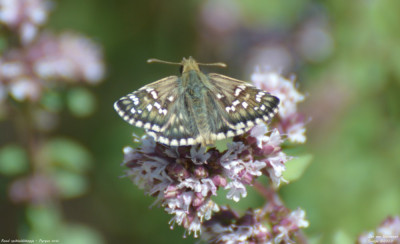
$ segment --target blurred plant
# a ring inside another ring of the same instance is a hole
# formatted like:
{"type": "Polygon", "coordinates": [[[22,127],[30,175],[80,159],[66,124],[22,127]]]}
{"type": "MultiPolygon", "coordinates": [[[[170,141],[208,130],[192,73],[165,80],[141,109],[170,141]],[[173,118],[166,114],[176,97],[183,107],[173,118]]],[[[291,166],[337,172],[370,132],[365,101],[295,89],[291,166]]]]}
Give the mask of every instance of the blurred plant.
{"type": "MultiPolygon", "coordinates": [[[[138,148],[124,147],[124,165],[129,168],[126,175],[132,179],[133,183],[150,195],[156,198],[155,204],[163,206],[166,212],[173,215],[170,223],[172,229],[175,224],[183,226],[186,230],[184,235],[193,233],[195,237],[200,237],[210,243],[290,243],[294,240],[299,243],[307,242],[300,229],[308,226],[304,211],[300,209],[292,211],[285,207],[278,194],[277,190],[281,183],[298,178],[298,173],[288,174],[284,180],[283,175],[286,169],[286,163],[295,158],[285,153],[285,149],[306,141],[304,122],[301,115],[297,111],[297,103],[303,100],[304,96],[297,91],[293,80],[289,80],[272,71],[257,71],[253,76],[254,83],[260,88],[266,90],[279,97],[281,101],[279,116],[279,120],[273,124],[270,131],[265,124],[257,125],[246,134],[234,137],[232,142],[222,146],[226,149],[214,147],[210,148],[199,146],[170,147],[157,143],[150,137],[146,135],[141,138],[134,139],[142,144],[138,148]],[[236,202],[247,196],[247,186],[252,186],[268,201],[262,209],[250,209],[242,216],[236,211],[226,206],[220,206],[211,197],[223,194],[222,189],[228,190],[225,197],[236,202]],[[267,187],[255,179],[263,175],[267,176],[270,183],[267,187]],[[284,143],[285,136],[289,139],[289,143],[284,143]]],[[[295,157],[301,165],[297,172],[302,172],[312,158],[306,154],[295,157]]]]}
{"type": "Polygon", "coordinates": [[[88,185],[85,174],[91,166],[91,156],[85,147],[70,139],[54,136],[49,133],[57,127],[59,114],[66,104],[74,116],[80,117],[90,115],[95,107],[94,95],[87,89],[82,86],[86,84],[97,84],[104,77],[104,67],[101,48],[89,39],[77,33],[67,32],[56,35],[40,29],[47,19],[52,2],[45,0],[0,0],[0,22],[7,31],[1,36],[0,79],[0,116],[2,120],[8,120],[13,124],[20,139],[19,143],[4,145],[0,148],[0,174],[13,178],[9,188],[10,199],[15,203],[26,203],[26,221],[30,227],[28,231],[18,233],[20,237],[32,239],[57,239],[65,243],[74,243],[76,239],[84,240],[88,243],[101,243],[102,239],[96,232],[86,227],[64,223],[59,205],[61,200],[78,197],[86,192],[88,185]]]}
{"type": "Polygon", "coordinates": [[[400,243],[400,219],[399,215],[394,217],[388,217],[381,223],[379,227],[377,227],[375,231],[371,231],[363,233],[358,237],[358,241],[357,242],[358,244],[381,243],[393,243],[397,244],[400,243]]]}
{"type": "MultiPolygon", "coordinates": [[[[286,73],[295,69],[305,63],[320,63],[330,57],[334,49],[334,45],[329,22],[324,9],[319,5],[313,2],[304,7],[306,9],[292,16],[300,16],[295,19],[291,16],[275,16],[279,11],[274,11],[274,8],[290,4],[261,1],[245,2],[241,1],[209,0],[203,3],[199,16],[199,21],[201,25],[201,30],[200,34],[202,49],[211,49],[217,56],[225,59],[245,61],[247,66],[243,68],[250,74],[256,64],[286,73]],[[277,18],[282,21],[275,24],[277,18]]],[[[287,6],[286,10],[294,8],[287,6]]]]}

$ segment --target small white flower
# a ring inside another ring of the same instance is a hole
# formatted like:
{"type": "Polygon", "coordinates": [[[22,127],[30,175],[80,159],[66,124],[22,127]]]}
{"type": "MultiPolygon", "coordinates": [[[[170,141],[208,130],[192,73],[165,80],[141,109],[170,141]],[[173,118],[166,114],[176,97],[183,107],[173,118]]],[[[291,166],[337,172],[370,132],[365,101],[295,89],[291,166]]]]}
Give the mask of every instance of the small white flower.
{"type": "Polygon", "coordinates": [[[142,142],[141,151],[146,154],[154,153],[156,145],[156,143],[153,138],[154,137],[149,136],[145,136],[142,138],[142,142]]]}
{"type": "Polygon", "coordinates": [[[283,140],[279,131],[280,130],[274,129],[271,133],[271,134],[264,140],[268,142],[268,144],[274,147],[279,147],[283,142],[283,140]]]}
{"type": "Polygon", "coordinates": [[[298,123],[291,126],[287,129],[287,133],[289,141],[297,143],[305,143],[306,139],[305,132],[306,132],[306,128],[304,127],[304,123],[298,123]]]}
{"type": "Polygon", "coordinates": [[[16,25],[18,20],[19,5],[17,0],[1,0],[0,3],[0,20],[5,23],[9,25],[16,25]]]}
{"type": "Polygon", "coordinates": [[[274,184],[275,186],[279,186],[281,181],[286,182],[288,182],[283,178],[282,173],[286,170],[285,163],[288,159],[289,159],[287,155],[281,151],[276,154],[276,155],[269,157],[268,158],[268,162],[270,166],[267,171],[268,171],[270,178],[274,184]]]}
{"type": "Polygon", "coordinates": [[[233,201],[238,202],[239,201],[241,197],[246,197],[247,195],[246,186],[245,188],[244,184],[238,181],[230,181],[225,188],[226,189],[230,189],[230,190],[227,194],[227,198],[230,199],[235,200],[233,201]]]}
{"type": "Polygon", "coordinates": [[[132,147],[128,146],[127,146],[123,148],[124,158],[124,162],[122,163],[125,163],[133,159],[134,159],[135,153],[134,155],[135,151],[132,147]]]}
{"type": "Polygon", "coordinates": [[[36,83],[36,82],[28,78],[21,78],[17,80],[14,80],[10,85],[10,92],[11,94],[16,100],[21,101],[28,100],[26,99],[32,100],[36,100],[39,98],[40,94],[40,88],[36,83]]]}
{"type": "Polygon", "coordinates": [[[268,135],[266,135],[268,131],[268,129],[266,125],[263,124],[255,126],[250,132],[250,135],[255,138],[256,138],[257,142],[257,147],[262,148],[268,145],[273,147],[274,148],[279,148],[283,141],[283,140],[280,133],[278,129],[273,129],[273,131],[268,135]]]}
{"type": "Polygon", "coordinates": [[[265,136],[268,131],[268,127],[263,123],[258,125],[257,125],[251,129],[250,134],[252,137],[256,138],[257,142],[257,146],[260,148],[262,148],[263,142],[265,142],[268,137],[265,136]]]}
{"type": "Polygon", "coordinates": [[[309,226],[309,222],[305,219],[305,211],[299,208],[299,209],[292,211],[281,223],[281,225],[275,227],[276,230],[278,234],[276,235],[275,240],[274,238],[275,243],[280,243],[282,240],[286,243],[294,243],[290,238],[290,234],[295,231],[296,231],[301,228],[305,228],[309,226]]]}
{"type": "Polygon", "coordinates": [[[190,223],[188,227],[186,229],[185,233],[186,235],[186,231],[187,231],[189,235],[193,232],[194,234],[194,238],[196,238],[198,237],[198,233],[202,232],[201,231],[201,222],[199,218],[197,217],[195,217],[190,223]]]}
{"type": "Polygon", "coordinates": [[[177,185],[177,188],[180,189],[187,188],[193,190],[195,192],[201,192],[202,189],[201,184],[199,180],[194,178],[188,178],[186,179],[185,179],[177,185]]]}
{"type": "Polygon", "coordinates": [[[12,62],[4,62],[0,64],[0,71],[2,78],[12,79],[22,75],[25,73],[25,69],[24,65],[20,62],[16,61],[12,62]]]}
{"type": "Polygon", "coordinates": [[[22,43],[27,44],[33,41],[33,40],[36,36],[38,31],[37,27],[33,24],[28,22],[21,25],[19,33],[22,43]]]}
{"type": "Polygon", "coordinates": [[[217,188],[214,183],[212,179],[206,178],[202,179],[201,178],[202,185],[203,191],[202,189],[202,194],[203,196],[207,196],[208,194],[209,191],[210,193],[211,191],[212,195],[217,195],[217,188]]]}
{"type": "Polygon", "coordinates": [[[261,170],[266,167],[266,163],[261,161],[259,161],[255,160],[257,161],[252,161],[248,162],[245,164],[247,173],[254,176],[261,176],[262,174],[261,170]]]}
{"type": "Polygon", "coordinates": [[[198,210],[197,215],[200,219],[201,221],[205,220],[209,220],[210,219],[213,212],[218,212],[219,210],[219,206],[214,202],[210,199],[207,202],[203,203],[203,204],[198,210]]]}
{"type": "Polygon", "coordinates": [[[279,234],[274,238],[274,243],[282,243],[280,242],[284,241],[284,243],[288,243],[290,244],[295,243],[290,239],[289,234],[289,229],[284,226],[279,226],[276,228],[279,234]]]}
{"type": "Polygon", "coordinates": [[[305,211],[299,208],[298,209],[293,211],[289,214],[288,218],[292,223],[293,226],[295,226],[295,228],[306,228],[309,226],[309,222],[305,219],[305,211]]]}
{"type": "Polygon", "coordinates": [[[242,160],[238,159],[236,160],[234,160],[226,162],[221,163],[221,164],[224,168],[225,175],[232,179],[238,178],[238,174],[243,170],[245,169],[244,163],[242,160]]]}

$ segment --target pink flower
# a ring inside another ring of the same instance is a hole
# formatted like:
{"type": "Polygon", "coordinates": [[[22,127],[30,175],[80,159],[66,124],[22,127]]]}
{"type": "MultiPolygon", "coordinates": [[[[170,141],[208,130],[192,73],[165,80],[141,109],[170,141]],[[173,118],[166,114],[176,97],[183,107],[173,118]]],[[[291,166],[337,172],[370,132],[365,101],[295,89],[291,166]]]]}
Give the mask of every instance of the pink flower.
{"type": "Polygon", "coordinates": [[[104,67],[101,51],[97,45],[85,37],[74,34],[67,33],[57,37],[50,34],[42,34],[37,41],[27,46],[23,49],[17,49],[7,50],[0,59],[0,75],[1,93],[9,93],[12,97],[18,101],[37,101],[41,98],[43,91],[47,88],[53,88],[54,81],[61,81],[74,82],[81,81],[91,83],[98,83],[104,74],[104,67]]]}
{"type": "Polygon", "coordinates": [[[274,126],[283,134],[287,134],[289,141],[297,143],[303,143],[306,141],[305,130],[305,122],[303,116],[298,112],[297,105],[305,99],[305,96],[298,91],[295,86],[294,80],[289,80],[281,76],[279,73],[271,71],[260,71],[258,68],[252,76],[253,83],[259,88],[267,91],[276,96],[280,99],[279,112],[279,122],[274,126]]]}
{"type": "Polygon", "coordinates": [[[256,142],[256,147],[254,147],[254,154],[262,158],[258,160],[265,162],[267,175],[268,175],[274,185],[277,187],[279,186],[281,181],[287,182],[283,177],[282,173],[286,170],[285,163],[291,158],[281,151],[281,147],[280,146],[283,141],[279,130],[275,129],[271,132],[267,134],[267,127],[264,125],[258,125],[253,128],[250,132],[250,136],[247,140],[251,143],[253,137],[256,142]]]}
{"type": "Polygon", "coordinates": [[[276,243],[280,243],[284,240],[284,243],[294,243],[290,238],[291,234],[300,229],[301,228],[306,228],[309,226],[309,222],[305,219],[305,214],[304,210],[298,209],[294,211],[293,211],[287,216],[282,219],[279,224],[274,226],[273,230],[275,235],[274,242],[276,243]]]}
{"type": "Polygon", "coordinates": [[[92,84],[97,83],[101,80],[104,74],[104,65],[102,61],[102,55],[100,47],[87,38],[73,33],[64,33],[57,37],[50,34],[43,34],[28,53],[29,58],[33,60],[33,69],[37,75],[43,79],[64,79],[67,81],[75,81],[82,80],[92,84]]]}

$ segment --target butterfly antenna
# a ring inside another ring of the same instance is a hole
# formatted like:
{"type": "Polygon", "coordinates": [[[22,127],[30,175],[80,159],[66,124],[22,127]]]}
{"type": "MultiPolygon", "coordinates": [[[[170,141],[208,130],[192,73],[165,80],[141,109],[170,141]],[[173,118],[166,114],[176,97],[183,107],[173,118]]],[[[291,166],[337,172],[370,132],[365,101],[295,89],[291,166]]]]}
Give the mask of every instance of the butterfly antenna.
{"type": "Polygon", "coordinates": [[[207,66],[215,66],[225,68],[228,66],[226,64],[221,62],[216,62],[218,63],[198,63],[198,65],[207,66]]]}
{"type": "Polygon", "coordinates": [[[167,61],[156,59],[149,59],[148,58],[147,63],[162,63],[167,64],[178,65],[182,65],[182,63],[181,62],[177,63],[179,62],[173,62],[167,61]]]}

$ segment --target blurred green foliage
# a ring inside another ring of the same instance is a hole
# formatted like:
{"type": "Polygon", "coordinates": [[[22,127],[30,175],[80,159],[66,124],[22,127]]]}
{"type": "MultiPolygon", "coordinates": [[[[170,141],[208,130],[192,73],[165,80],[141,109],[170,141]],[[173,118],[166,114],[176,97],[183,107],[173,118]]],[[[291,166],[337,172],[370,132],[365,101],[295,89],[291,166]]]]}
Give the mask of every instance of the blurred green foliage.
{"type": "Polygon", "coordinates": [[[56,206],[48,207],[45,208],[41,207],[29,207],[27,210],[27,222],[29,226],[25,229],[29,232],[24,234],[28,240],[36,240],[39,242],[52,241],[52,240],[69,244],[99,244],[104,243],[103,238],[97,233],[85,226],[76,224],[65,225],[62,221],[59,215],[59,211],[56,206]]]}
{"type": "Polygon", "coordinates": [[[72,114],[78,117],[85,117],[90,115],[94,112],[95,108],[95,99],[93,94],[88,90],[80,87],[81,88],[74,88],[69,91],[68,90],[67,99],[67,103],[68,107],[72,114]]]}
{"type": "MultiPolygon", "coordinates": [[[[317,6],[329,21],[331,33],[335,44],[333,53],[328,59],[320,63],[304,63],[296,70],[301,90],[308,94],[308,100],[303,106],[304,113],[314,118],[307,126],[308,140],[305,151],[313,155],[312,162],[308,154],[297,158],[298,166],[290,166],[290,170],[306,172],[298,178],[295,172],[286,172],[293,182],[282,188],[283,199],[292,210],[300,207],[306,210],[310,226],[305,233],[316,243],[350,243],[363,231],[373,229],[388,215],[400,214],[400,116],[400,34],[398,30],[400,2],[389,0],[337,1],[239,1],[247,28],[288,30],[308,14],[307,7],[317,6]]],[[[243,56],[238,56],[233,60],[214,60],[215,54],[201,46],[199,12],[204,1],[160,1],[61,0],[56,2],[57,6],[50,19],[52,29],[73,29],[86,33],[103,44],[108,68],[108,77],[105,83],[93,90],[98,104],[93,105],[93,97],[83,89],[75,90],[67,96],[68,108],[76,115],[87,115],[97,108],[92,117],[77,119],[64,115],[58,132],[81,141],[93,154],[93,170],[88,178],[83,178],[79,173],[86,170],[89,158],[85,149],[63,139],[50,142],[47,152],[57,165],[68,170],[56,174],[65,197],[77,196],[88,190],[87,195],[64,202],[61,206],[69,220],[90,226],[99,231],[107,243],[194,243],[192,238],[182,239],[183,229],[169,230],[168,222],[170,218],[161,208],[148,209],[154,199],[147,197],[126,178],[120,178],[124,173],[121,167],[123,146],[131,144],[131,133],[143,133],[122,121],[113,110],[113,102],[121,96],[136,89],[145,84],[168,75],[177,73],[174,67],[163,65],[146,65],[146,59],[154,57],[175,61],[188,56],[200,57],[207,62],[220,61],[245,65],[243,56]]],[[[28,209],[29,220],[31,234],[42,237],[44,233],[54,233],[54,237],[59,237],[57,216],[51,214],[52,209],[28,209]]],[[[4,146],[0,152],[0,169],[2,174],[14,174],[24,172],[27,166],[24,154],[18,147],[4,146]]],[[[62,228],[64,235],[73,235],[77,243],[101,243],[101,237],[79,225],[62,228]]],[[[59,95],[49,93],[43,102],[49,110],[60,109],[59,95]]],[[[261,206],[262,199],[249,191],[249,197],[239,202],[248,206],[261,206]]],[[[1,203],[1,209],[12,210],[4,217],[15,217],[16,207],[8,203],[1,203]]],[[[2,135],[1,143],[12,136],[2,135]]],[[[228,68],[226,74],[238,72],[228,68]]],[[[218,202],[228,201],[220,198],[218,202]]]]}
{"type": "Polygon", "coordinates": [[[8,176],[12,176],[23,173],[27,171],[29,167],[28,160],[26,153],[22,147],[15,145],[8,145],[0,149],[0,174],[6,175],[8,176]]]}

